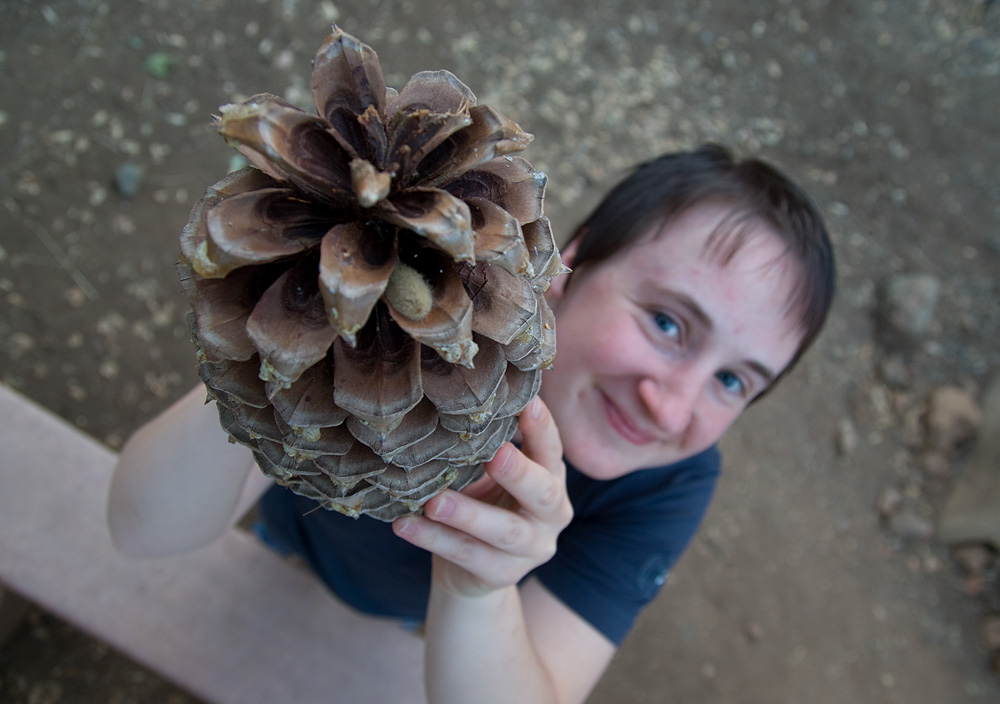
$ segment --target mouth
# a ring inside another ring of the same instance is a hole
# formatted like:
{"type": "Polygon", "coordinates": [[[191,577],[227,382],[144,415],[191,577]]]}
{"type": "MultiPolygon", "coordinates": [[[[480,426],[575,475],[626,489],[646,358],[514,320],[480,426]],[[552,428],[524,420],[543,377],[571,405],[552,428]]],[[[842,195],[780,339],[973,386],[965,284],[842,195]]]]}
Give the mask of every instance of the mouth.
{"type": "Polygon", "coordinates": [[[637,426],[628,416],[604,394],[602,394],[605,413],[609,423],[620,436],[633,445],[646,445],[655,442],[658,438],[637,426]]]}

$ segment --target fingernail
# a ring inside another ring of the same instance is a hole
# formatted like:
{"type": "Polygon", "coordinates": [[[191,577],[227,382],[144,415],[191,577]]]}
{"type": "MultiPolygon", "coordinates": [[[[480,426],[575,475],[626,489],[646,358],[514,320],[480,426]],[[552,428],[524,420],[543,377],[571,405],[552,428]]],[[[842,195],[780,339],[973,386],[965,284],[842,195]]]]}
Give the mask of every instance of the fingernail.
{"type": "Polygon", "coordinates": [[[538,397],[535,397],[531,402],[529,409],[529,417],[536,419],[541,418],[542,414],[542,403],[538,397]]]}
{"type": "Polygon", "coordinates": [[[441,495],[436,500],[434,508],[434,518],[447,518],[453,515],[456,509],[456,502],[451,496],[445,495],[441,495]]]}
{"type": "Polygon", "coordinates": [[[415,532],[415,526],[413,520],[406,518],[399,518],[393,524],[393,529],[398,536],[412,536],[415,532]]]}
{"type": "Polygon", "coordinates": [[[502,459],[500,466],[496,469],[496,473],[502,475],[510,469],[515,452],[514,447],[508,444],[501,449],[505,452],[505,454],[502,459]]]}

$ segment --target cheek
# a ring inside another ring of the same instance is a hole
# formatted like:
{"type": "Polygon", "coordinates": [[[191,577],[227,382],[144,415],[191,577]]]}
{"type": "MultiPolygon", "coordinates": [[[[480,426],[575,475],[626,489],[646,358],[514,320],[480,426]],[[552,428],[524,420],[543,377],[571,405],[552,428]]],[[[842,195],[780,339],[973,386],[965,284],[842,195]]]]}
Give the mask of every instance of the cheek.
{"type": "Polygon", "coordinates": [[[712,401],[708,401],[703,407],[698,417],[696,436],[693,440],[703,449],[719,441],[725,433],[742,413],[742,409],[732,409],[721,406],[712,401]]]}

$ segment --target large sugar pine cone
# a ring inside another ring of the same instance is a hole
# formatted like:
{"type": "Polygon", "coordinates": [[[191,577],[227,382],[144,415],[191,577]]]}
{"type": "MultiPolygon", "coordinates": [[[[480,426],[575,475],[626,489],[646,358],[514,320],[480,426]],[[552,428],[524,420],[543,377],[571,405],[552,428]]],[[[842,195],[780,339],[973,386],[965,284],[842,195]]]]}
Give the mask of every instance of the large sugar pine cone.
{"type": "Polygon", "coordinates": [[[312,82],[318,117],[265,93],[221,109],[219,132],[253,164],[213,185],[196,205],[181,236],[181,279],[193,309],[191,328],[199,353],[201,377],[218,405],[221,423],[234,440],[251,448],[262,470],[281,484],[350,516],[367,514],[386,521],[419,509],[426,500],[446,487],[459,488],[481,475],[481,467],[514,432],[517,414],[539,390],[541,369],[550,365],[555,352],[554,318],[542,295],[552,277],[564,271],[542,204],[546,178],[522,158],[507,156],[526,147],[532,137],[493,108],[477,105],[472,91],[448,71],[416,73],[400,92],[385,86],[375,51],[335,27],[315,57],[312,82]]]}

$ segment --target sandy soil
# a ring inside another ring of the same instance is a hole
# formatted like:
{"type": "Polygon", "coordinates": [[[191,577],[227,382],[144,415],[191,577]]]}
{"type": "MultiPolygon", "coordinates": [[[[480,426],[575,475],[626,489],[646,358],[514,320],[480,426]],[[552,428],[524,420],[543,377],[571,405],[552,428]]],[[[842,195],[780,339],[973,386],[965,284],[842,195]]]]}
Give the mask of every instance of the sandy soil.
{"type": "MultiPolygon", "coordinates": [[[[212,130],[209,117],[219,104],[266,90],[306,104],[310,58],[333,20],[377,49],[389,84],[399,87],[417,69],[448,68],[537,137],[525,156],[551,176],[546,209],[560,233],[567,233],[595,196],[644,156],[712,139],[772,160],[798,177],[815,194],[835,235],[842,293],[819,347],[771,399],[750,411],[725,442],[728,469],[717,500],[694,545],[617,657],[591,702],[697,701],[933,704],[1000,701],[978,624],[1000,598],[992,581],[977,596],[943,544],[884,526],[874,505],[891,487],[914,517],[932,522],[965,457],[930,475],[920,461],[919,409],[930,390],[948,383],[978,395],[1000,367],[1000,124],[1000,6],[990,0],[865,0],[609,2],[467,1],[243,2],[156,0],[128,3],[58,0],[0,3],[0,378],[113,447],[197,380],[175,273],[176,237],[195,198],[227,170],[232,153],[212,130]],[[905,273],[927,274],[940,290],[933,318],[908,344],[890,346],[877,324],[881,284],[905,273]]],[[[12,703],[194,702],[189,696],[47,614],[35,610],[0,652],[0,700],[12,703]]]]}

